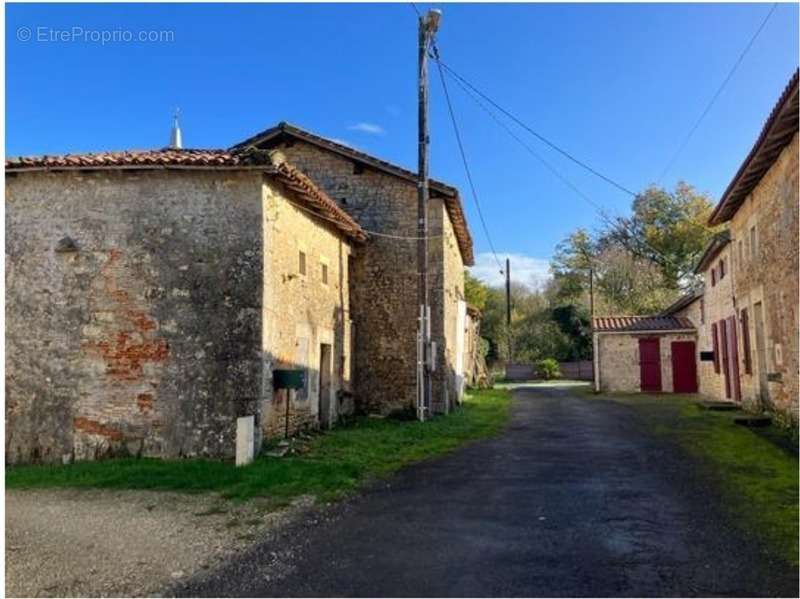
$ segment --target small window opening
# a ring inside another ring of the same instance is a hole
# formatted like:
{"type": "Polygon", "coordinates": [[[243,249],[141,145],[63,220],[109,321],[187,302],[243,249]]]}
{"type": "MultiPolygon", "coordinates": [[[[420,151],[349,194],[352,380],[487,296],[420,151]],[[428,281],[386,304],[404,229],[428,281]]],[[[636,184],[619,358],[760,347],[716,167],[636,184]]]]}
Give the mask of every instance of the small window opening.
{"type": "Polygon", "coordinates": [[[364,165],[357,162],[353,164],[353,173],[357,175],[363,174],[364,170],[364,165]]]}
{"type": "Polygon", "coordinates": [[[328,283],[328,265],[322,262],[321,267],[321,279],[323,284],[327,285],[328,283]]]}
{"type": "Polygon", "coordinates": [[[306,275],[306,256],[305,252],[301,251],[299,253],[299,262],[298,266],[299,274],[306,275]]]}

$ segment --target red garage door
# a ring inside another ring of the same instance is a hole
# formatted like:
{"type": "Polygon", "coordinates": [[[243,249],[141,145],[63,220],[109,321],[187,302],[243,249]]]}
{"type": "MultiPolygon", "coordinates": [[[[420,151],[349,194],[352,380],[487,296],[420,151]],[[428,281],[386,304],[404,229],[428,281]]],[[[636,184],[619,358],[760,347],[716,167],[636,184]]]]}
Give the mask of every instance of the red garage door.
{"type": "Polygon", "coordinates": [[[671,343],[671,355],[674,393],[697,393],[697,377],[695,355],[695,343],[691,341],[676,341],[671,343]]]}
{"type": "Polygon", "coordinates": [[[651,339],[639,339],[639,346],[640,376],[640,386],[642,391],[649,391],[660,392],[662,389],[659,338],[651,339]]]}

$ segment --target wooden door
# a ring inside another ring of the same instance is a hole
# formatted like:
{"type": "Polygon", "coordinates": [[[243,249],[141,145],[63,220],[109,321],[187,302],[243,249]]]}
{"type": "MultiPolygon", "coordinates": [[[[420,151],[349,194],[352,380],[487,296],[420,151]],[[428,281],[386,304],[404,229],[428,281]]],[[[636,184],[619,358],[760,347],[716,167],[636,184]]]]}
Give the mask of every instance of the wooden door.
{"type": "Polygon", "coordinates": [[[696,393],[698,389],[697,382],[697,373],[695,351],[695,343],[692,341],[676,341],[671,343],[671,355],[673,382],[673,390],[677,393],[696,393]]]}
{"type": "Polygon", "coordinates": [[[328,344],[320,344],[320,351],[319,390],[319,420],[321,427],[326,429],[330,428],[332,424],[331,405],[331,387],[332,347],[328,344]]]}
{"type": "Polygon", "coordinates": [[[734,402],[741,402],[741,385],[739,373],[739,358],[736,317],[731,315],[727,320],[729,351],[728,350],[729,364],[729,370],[731,382],[731,388],[734,402]]]}
{"type": "Polygon", "coordinates": [[[658,392],[662,391],[660,352],[660,345],[658,337],[648,339],[639,339],[640,384],[641,391],[658,392]]]}

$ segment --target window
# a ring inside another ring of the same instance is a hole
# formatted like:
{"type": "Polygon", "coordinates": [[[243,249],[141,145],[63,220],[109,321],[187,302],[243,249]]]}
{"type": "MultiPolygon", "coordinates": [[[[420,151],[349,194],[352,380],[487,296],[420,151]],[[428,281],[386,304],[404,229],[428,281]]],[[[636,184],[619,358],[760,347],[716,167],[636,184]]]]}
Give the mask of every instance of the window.
{"type": "Polygon", "coordinates": [[[753,259],[757,256],[757,234],[755,225],[750,227],[750,258],[753,259]]]}
{"type": "Polygon", "coordinates": [[[740,239],[738,242],[738,257],[739,269],[743,268],[744,262],[744,258],[743,241],[740,239]]]}
{"type": "Polygon", "coordinates": [[[724,278],[725,274],[725,262],[722,258],[719,262],[719,279],[720,281],[724,278]]]}
{"type": "Polygon", "coordinates": [[[711,272],[711,283],[712,287],[716,285],[716,267],[712,267],[711,272]]]}
{"type": "Polygon", "coordinates": [[[299,274],[305,276],[306,274],[306,253],[303,251],[299,251],[299,261],[298,268],[299,274]]]}
{"type": "Polygon", "coordinates": [[[328,265],[325,263],[321,263],[321,280],[324,285],[328,285],[328,265]]]}
{"type": "Polygon", "coordinates": [[[703,324],[705,323],[705,311],[704,300],[702,297],[700,300],[700,323],[703,324]]]}
{"type": "Polygon", "coordinates": [[[717,323],[712,323],[711,328],[712,338],[713,352],[713,356],[714,372],[719,375],[720,369],[719,345],[718,336],[717,323]]]}
{"type": "Polygon", "coordinates": [[[752,374],[751,353],[750,344],[748,314],[746,308],[743,308],[740,313],[740,317],[742,333],[743,356],[745,373],[749,375],[752,374]]]}

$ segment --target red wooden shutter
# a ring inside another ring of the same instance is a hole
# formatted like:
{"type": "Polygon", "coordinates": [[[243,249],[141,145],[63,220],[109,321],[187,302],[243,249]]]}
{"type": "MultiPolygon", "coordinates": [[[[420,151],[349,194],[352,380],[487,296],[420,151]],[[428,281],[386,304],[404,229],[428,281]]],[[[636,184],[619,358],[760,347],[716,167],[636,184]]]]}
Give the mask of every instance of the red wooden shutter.
{"type": "Polygon", "coordinates": [[[749,325],[747,309],[743,308],[741,311],[741,319],[742,337],[743,351],[744,355],[743,358],[745,373],[749,375],[752,375],[751,353],[749,331],[749,325]]]}
{"type": "Polygon", "coordinates": [[[739,356],[737,334],[737,324],[735,316],[730,316],[727,322],[729,330],[728,337],[728,343],[730,344],[729,353],[729,375],[731,382],[731,388],[734,401],[741,402],[741,386],[739,372],[739,356]]]}
{"type": "Polygon", "coordinates": [[[727,323],[725,319],[718,321],[718,327],[720,334],[720,338],[722,370],[724,375],[725,389],[725,394],[726,398],[731,398],[730,360],[729,341],[729,337],[727,327],[727,323]]]}
{"type": "Polygon", "coordinates": [[[711,329],[712,334],[713,356],[714,372],[719,374],[720,370],[720,363],[719,348],[718,335],[717,324],[712,322],[711,329]]]}

